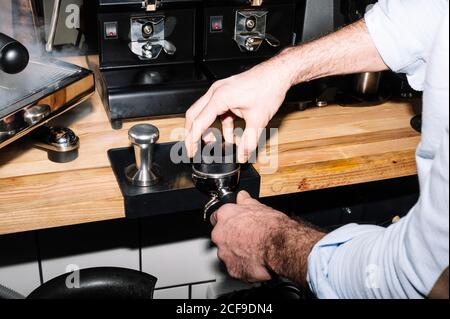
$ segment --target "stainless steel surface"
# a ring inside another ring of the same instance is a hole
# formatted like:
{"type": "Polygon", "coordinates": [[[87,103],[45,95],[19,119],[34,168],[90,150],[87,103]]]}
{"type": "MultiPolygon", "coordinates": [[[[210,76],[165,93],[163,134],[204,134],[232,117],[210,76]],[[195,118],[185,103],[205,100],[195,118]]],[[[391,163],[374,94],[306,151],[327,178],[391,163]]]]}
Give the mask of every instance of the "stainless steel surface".
{"type": "Polygon", "coordinates": [[[34,105],[36,106],[32,106],[24,111],[24,116],[23,114],[24,120],[28,125],[33,125],[39,122],[44,119],[44,118],[50,114],[51,110],[49,105],[34,105]]]}
{"type": "Polygon", "coordinates": [[[147,11],[156,11],[160,6],[160,4],[161,0],[143,0],[142,3],[142,7],[147,11]]]}
{"type": "Polygon", "coordinates": [[[253,6],[261,6],[263,4],[263,0],[249,0],[250,4],[253,6]]]}
{"type": "Polygon", "coordinates": [[[149,23],[145,24],[142,30],[143,32],[143,36],[145,37],[149,37],[153,34],[154,28],[153,29],[153,24],[149,23]]]}
{"type": "Polygon", "coordinates": [[[59,13],[61,5],[61,0],[54,0],[54,3],[52,15],[50,27],[48,38],[46,45],[46,51],[48,52],[52,52],[53,50],[53,46],[55,38],[57,27],[59,15],[59,13]]]}
{"type": "Polygon", "coordinates": [[[357,93],[365,95],[372,95],[378,93],[381,77],[382,73],[380,72],[364,72],[366,73],[357,74],[356,77],[355,89],[357,93]]]}
{"type": "Polygon", "coordinates": [[[268,11],[264,10],[238,10],[236,13],[235,26],[234,39],[242,52],[253,52],[258,50],[265,40],[271,47],[279,47],[281,42],[273,36],[266,33],[266,28],[268,11]]]}
{"type": "Polygon", "coordinates": [[[298,38],[299,42],[305,42],[310,41],[334,31],[335,29],[335,18],[339,1],[331,0],[306,0],[306,5],[304,17],[303,30],[302,34],[298,38]]]}
{"type": "Polygon", "coordinates": [[[176,48],[174,44],[167,40],[163,40],[165,41],[162,41],[162,45],[165,53],[169,55],[173,55],[175,54],[177,49],[176,48]]]}
{"type": "Polygon", "coordinates": [[[234,154],[230,155],[222,152],[227,148],[224,143],[220,156],[213,147],[214,155],[207,151],[206,147],[202,149],[202,163],[196,164],[194,163],[192,167],[192,180],[195,186],[199,190],[203,193],[209,195],[210,199],[203,209],[203,217],[206,222],[209,219],[214,226],[213,214],[219,207],[226,203],[235,202],[236,198],[235,192],[239,183],[241,172],[241,166],[234,161],[232,165],[226,163],[226,160],[230,158],[235,158],[234,154]],[[209,160],[214,158],[214,161],[210,163],[209,160]]]}
{"type": "Polygon", "coordinates": [[[192,180],[197,189],[210,196],[210,199],[205,206],[203,212],[205,222],[209,220],[214,226],[214,221],[213,210],[220,206],[224,198],[234,193],[240,181],[240,164],[235,170],[220,174],[200,172],[193,167],[192,180]]]}
{"type": "Polygon", "coordinates": [[[273,36],[271,35],[266,33],[265,38],[266,41],[270,46],[275,47],[280,47],[281,45],[280,41],[273,36]]]}
{"type": "Polygon", "coordinates": [[[77,74],[81,70],[78,68],[67,68],[62,66],[43,63],[36,61],[31,61],[25,70],[19,74],[12,75],[10,74],[1,74],[0,81],[0,118],[8,113],[13,112],[13,104],[18,103],[34,95],[47,89],[48,87],[57,86],[60,81],[66,78],[77,74]]]}
{"type": "Polygon", "coordinates": [[[127,167],[125,173],[128,180],[132,185],[142,187],[148,187],[156,184],[160,179],[156,171],[153,163],[154,153],[154,146],[159,138],[159,131],[155,126],[148,124],[139,124],[132,127],[129,131],[129,139],[133,146],[134,147],[136,163],[127,167]]]}
{"type": "Polygon", "coordinates": [[[316,100],[316,106],[319,107],[324,107],[328,105],[328,101],[324,100],[316,100]]]}
{"type": "Polygon", "coordinates": [[[258,36],[250,36],[252,37],[247,37],[245,40],[245,44],[244,44],[247,51],[252,52],[258,50],[264,40],[264,39],[258,36]]]}
{"type": "Polygon", "coordinates": [[[87,99],[95,90],[94,78],[92,72],[73,65],[55,60],[42,58],[40,62],[31,61],[23,72],[14,75],[2,73],[0,77],[0,148],[1,148],[16,140],[87,99]]]}
{"type": "Polygon", "coordinates": [[[246,27],[248,31],[252,31],[255,28],[256,24],[256,19],[253,17],[249,17],[248,19],[247,17],[246,23],[246,27]]]}
{"type": "Polygon", "coordinates": [[[173,20],[168,20],[162,15],[158,15],[156,16],[131,18],[131,42],[129,43],[129,47],[132,52],[142,60],[153,60],[158,58],[163,50],[167,55],[174,55],[177,49],[175,45],[165,39],[166,34],[170,34],[170,31],[168,31],[174,22],[173,20]],[[165,25],[169,25],[168,29],[165,25]]]}
{"type": "Polygon", "coordinates": [[[36,146],[43,149],[59,153],[68,152],[78,149],[80,145],[79,139],[72,130],[68,128],[58,127],[48,127],[44,134],[46,135],[41,135],[40,139],[36,140],[35,145],[36,146]]]}
{"type": "Polygon", "coordinates": [[[239,174],[240,168],[237,168],[237,169],[230,172],[221,174],[207,173],[202,172],[197,170],[193,167],[193,174],[194,174],[196,178],[201,179],[199,178],[206,179],[222,179],[231,176],[239,174]]]}

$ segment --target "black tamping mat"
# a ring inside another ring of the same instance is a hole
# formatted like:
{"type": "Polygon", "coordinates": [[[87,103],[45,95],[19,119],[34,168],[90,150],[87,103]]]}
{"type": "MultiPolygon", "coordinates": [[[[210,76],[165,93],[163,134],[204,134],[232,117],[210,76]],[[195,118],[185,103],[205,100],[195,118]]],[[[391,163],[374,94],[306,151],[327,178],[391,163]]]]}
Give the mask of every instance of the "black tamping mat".
{"type": "MultiPolygon", "coordinates": [[[[161,144],[155,144],[154,155],[154,162],[156,173],[160,176],[160,180],[156,185],[148,187],[143,187],[133,186],[127,179],[125,175],[125,169],[129,166],[136,162],[133,147],[114,149],[109,150],[108,155],[110,162],[124,199],[125,214],[127,218],[137,218],[184,212],[184,211],[203,210],[204,205],[209,201],[209,197],[198,190],[193,183],[192,178],[192,165],[186,158],[179,163],[174,163],[170,157],[171,150],[175,143],[163,143],[161,144]]],[[[238,190],[246,190],[253,198],[258,198],[260,191],[260,176],[251,164],[246,164],[241,167],[241,176],[238,190]]]]}

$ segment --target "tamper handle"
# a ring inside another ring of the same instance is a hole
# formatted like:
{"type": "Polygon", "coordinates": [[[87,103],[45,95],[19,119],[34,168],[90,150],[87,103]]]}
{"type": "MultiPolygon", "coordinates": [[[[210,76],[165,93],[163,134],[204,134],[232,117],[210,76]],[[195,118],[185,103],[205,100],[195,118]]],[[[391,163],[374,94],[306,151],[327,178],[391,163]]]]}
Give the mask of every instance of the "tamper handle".
{"type": "Polygon", "coordinates": [[[155,126],[148,124],[140,124],[131,128],[129,132],[129,141],[133,144],[135,152],[136,158],[136,165],[139,170],[143,167],[147,167],[151,168],[153,159],[154,145],[159,139],[159,130],[155,126]]]}
{"type": "Polygon", "coordinates": [[[132,127],[129,131],[129,141],[133,144],[136,160],[136,164],[127,169],[127,177],[133,185],[145,187],[153,185],[158,181],[158,177],[153,171],[153,167],[154,147],[159,138],[159,131],[155,126],[148,124],[140,124],[132,127]]]}

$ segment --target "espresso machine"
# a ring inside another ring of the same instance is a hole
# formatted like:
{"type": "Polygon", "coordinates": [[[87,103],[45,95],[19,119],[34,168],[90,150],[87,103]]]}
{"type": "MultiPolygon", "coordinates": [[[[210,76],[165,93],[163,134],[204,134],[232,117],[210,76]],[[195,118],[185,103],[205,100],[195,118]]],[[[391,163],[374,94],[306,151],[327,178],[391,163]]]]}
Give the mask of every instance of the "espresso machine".
{"type": "Polygon", "coordinates": [[[47,126],[48,122],[71,109],[91,96],[95,90],[94,76],[90,71],[71,64],[59,61],[42,56],[38,57],[32,56],[24,45],[15,39],[0,32],[0,149],[26,135],[32,136],[34,146],[47,152],[49,160],[59,163],[64,163],[74,160],[78,155],[79,139],[70,128],[47,126]]]}
{"type": "Polygon", "coordinates": [[[192,103],[205,93],[210,84],[205,74],[196,62],[197,40],[198,8],[200,1],[162,0],[137,1],[133,0],[118,1],[110,0],[99,0],[99,46],[102,98],[113,128],[120,129],[123,120],[184,113],[192,103]]]}

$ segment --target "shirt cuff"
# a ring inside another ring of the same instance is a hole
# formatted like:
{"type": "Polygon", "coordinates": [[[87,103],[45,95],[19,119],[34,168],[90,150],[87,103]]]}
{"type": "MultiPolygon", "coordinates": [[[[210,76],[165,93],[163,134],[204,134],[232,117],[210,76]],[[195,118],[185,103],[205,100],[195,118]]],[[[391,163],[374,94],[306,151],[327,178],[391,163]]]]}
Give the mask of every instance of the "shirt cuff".
{"type": "Polygon", "coordinates": [[[342,245],[361,235],[376,231],[384,230],[383,227],[371,225],[367,225],[349,224],[338,229],[328,234],[314,246],[308,258],[308,266],[307,281],[311,290],[319,299],[335,299],[339,298],[339,294],[334,287],[328,275],[329,273],[328,266],[332,258],[335,251],[342,245]]]}

